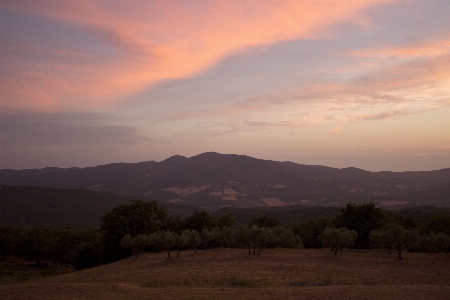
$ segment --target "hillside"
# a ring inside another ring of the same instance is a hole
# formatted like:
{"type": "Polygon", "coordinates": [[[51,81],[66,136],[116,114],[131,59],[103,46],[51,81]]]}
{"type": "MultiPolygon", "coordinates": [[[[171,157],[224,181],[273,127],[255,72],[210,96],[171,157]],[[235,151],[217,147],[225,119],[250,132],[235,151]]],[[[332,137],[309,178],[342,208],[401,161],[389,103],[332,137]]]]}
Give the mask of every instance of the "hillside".
{"type": "Polygon", "coordinates": [[[124,195],[146,197],[165,203],[180,203],[212,211],[225,207],[262,207],[295,205],[316,206],[342,206],[349,202],[360,204],[364,202],[373,202],[380,207],[389,208],[428,205],[450,207],[450,169],[422,172],[370,172],[354,168],[337,169],[321,166],[310,166],[287,162],[263,160],[241,155],[226,155],[215,153],[204,153],[190,158],[174,156],[160,162],[119,163],[87,168],[47,168],[39,170],[0,170],[0,186],[10,185],[19,186],[34,186],[73,189],[87,189],[124,195]]]}
{"type": "MultiPolygon", "coordinates": [[[[7,186],[0,188],[0,226],[11,226],[29,228],[36,228],[55,229],[63,227],[70,227],[74,229],[82,229],[95,227],[99,227],[104,214],[110,211],[119,204],[128,204],[131,200],[139,198],[89,190],[77,189],[61,189],[41,187],[15,187],[7,186]]],[[[165,203],[164,205],[168,210],[169,214],[185,217],[189,216],[199,208],[178,204],[165,203]]]]}
{"type": "Polygon", "coordinates": [[[79,229],[93,227],[99,227],[101,218],[105,213],[111,211],[116,205],[128,203],[133,197],[99,192],[87,190],[67,189],[60,189],[37,187],[1,187],[0,192],[0,226],[8,226],[12,225],[17,227],[54,229],[67,226],[75,229],[79,229]]]}
{"type": "Polygon", "coordinates": [[[400,299],[437,300],[450,298],[450,261],[445,254],[407,253],[404,261],[397,261],[383,249],[371,250],[361,250],[345,249],[336,256],[327,249],[264,249],[260,257],[246,254],[246,249],[212,249],[194,254],[190,251],[183,252],[178,259],[167,261],[165,253],[147,253],[143,257],[126,259],[118,262],[68,274],[43,278],[20,283],[0,285],[0,293],[5,300],[20,299],[197,299],[387,299],[400,299]]]}

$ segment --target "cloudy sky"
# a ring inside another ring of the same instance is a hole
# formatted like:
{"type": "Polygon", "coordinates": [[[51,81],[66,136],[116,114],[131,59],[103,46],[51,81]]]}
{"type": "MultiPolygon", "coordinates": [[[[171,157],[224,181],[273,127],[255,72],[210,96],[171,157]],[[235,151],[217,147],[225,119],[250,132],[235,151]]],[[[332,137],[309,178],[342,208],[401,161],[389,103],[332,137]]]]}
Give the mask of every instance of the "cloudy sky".
{"type": "Polygon", "coordinates": [[[0,0],[0,168],[84,167],[117,162],[159,161],[176,154],[190,157],[208,151],[242,154],[264,159],[331,166],[340,168],[352,166],[372,171],[434,170],[450,166],[450,0],[190,0],[180,1],[158,0],[28,0],[0,0]]]}

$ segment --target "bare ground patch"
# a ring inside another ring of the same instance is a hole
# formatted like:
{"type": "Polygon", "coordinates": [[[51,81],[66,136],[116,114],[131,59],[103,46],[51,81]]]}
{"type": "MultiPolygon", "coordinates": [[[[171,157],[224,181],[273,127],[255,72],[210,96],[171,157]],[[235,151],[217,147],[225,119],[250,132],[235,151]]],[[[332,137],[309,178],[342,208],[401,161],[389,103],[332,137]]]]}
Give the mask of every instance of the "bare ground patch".
{"type": "Polygon", "coordinates": [[[264,198],[260,200],[269,206],[283,206],[288,205],[287,203],[282,201],[277,198],[264,198]]]}
{"type": "Polygon", "coordinates": [[[185,196],[199,192],[210,188],[210,186],[208,185],[203,185],[199,187],[191,187],[183,188],[175,187],[164,189],[172,192],[178,195],[179,196],[185,196]]]}

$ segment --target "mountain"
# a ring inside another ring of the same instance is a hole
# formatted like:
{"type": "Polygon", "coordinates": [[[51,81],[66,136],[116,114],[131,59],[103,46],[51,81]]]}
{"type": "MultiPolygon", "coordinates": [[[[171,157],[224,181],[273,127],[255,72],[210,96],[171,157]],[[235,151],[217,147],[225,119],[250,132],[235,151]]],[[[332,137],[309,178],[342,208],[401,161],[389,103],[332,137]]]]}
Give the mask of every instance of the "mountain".
{"type": "Polygon", "coordinates": [[[174,156],[160,162],[117,163],[87,168],[48,168],[36,170],[0,170],[0,186],[31,186],[73,189],[86,189],[123,195],[145,197],[166,203],[184,204],[212,211],[225,207],[260,207],[298,205],[313,206],[342,206],[350,202],[358,204],[365,202],[373,202],[377,205],[385,208],[427,205],[450,207],[450,168],[433,171],[409,172],[371,172],[353,168],[338,169],[329,167],[263,160],[241,155],[229,155],[209,152],[192,157],[174,156]]]}

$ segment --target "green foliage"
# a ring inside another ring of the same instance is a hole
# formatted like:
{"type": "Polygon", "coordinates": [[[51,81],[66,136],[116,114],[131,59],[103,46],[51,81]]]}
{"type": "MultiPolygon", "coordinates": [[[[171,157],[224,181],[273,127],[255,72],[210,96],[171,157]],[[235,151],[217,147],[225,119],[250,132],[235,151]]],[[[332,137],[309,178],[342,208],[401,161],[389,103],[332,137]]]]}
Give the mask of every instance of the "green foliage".
{"type": "Polygon", "coordinates": [[[297,235],[295,235],[293,231],[289,228],[280,226],[275,227],[271,229],[272,242],[275,247],[292,248],[303,248],[303,244],[301,238],[297,235]]]}
{"type": "Polygon", "coordinates": [[[419,241],[420,241],[420,237],[417,231],[413,230],[408,230],[399,225],[399,226],[396,227],[388,230],[388,231],[392,236],[392,237],[395,241],[396,249],[397,247],[398,256],[399,260],[402,260],[402,252],[410,247],[414,247],[414,246],[418,245],[419,241]]]}
{"type": "Polygon", "coordinates": [[[100,264],[101,262],[100,242],[84,242],[76,247],[72,260],[72,264],[76,271],[77,270],[94,267],[100,264]]]}
{"type": "Polygon", "coordinates": [[[215,219],[217,220],[216,223],[217,227],[222,228],[226,227],[230,228],[234,225],[235,221],[235,220],[232,215],[232,213],[227,213],[215,219]]]}
{"type": "Polygon", "coordinates": [[[230,212],[235,220],[235,224],[238,225],[242,224],[247,225],[251,223],[253,219],[255,219],[261,216],[265,216],[276,219],[280,221],[280,225],[299,224],[306,222],[313,221],[322,218],[334,218],[340,211],[340,207],[329,207],[307,206],[291,205],[293,206],[275,207],[256,207],[243,208],[225,207],[213,213],[217,217],[221,216],[230,212]]]}
{"type": "Polygon", "coordinates": [[[334,227],[339,228],[344,227],[350,230],[355,230],[358,236],[354,244],[356,248],[370,248],[369,232],[372,230],[380,228],[383,224],[384,220],[384,216],[380,208],[376,208],[374,203],[370,203],[357,206],[353,203],[348,203],[345,208],[341,209],[341,213],[335,217],[333,221],[334,227]]]}
{"type": "Polygon", "coordinates": [[[41,228],[51,230],[65,227],[69,227],[75,229],[83,229],[95,227],[100,227],[100,219],[105,213],[110,211],[119,204],[127,204],[133,197],[80,189],[61,189],[41,187],[15,187],[1,187],[0,192],[0,226],[10,226],[28,228],[41,228]]]}
{"type": "Polygon", "coordinates": [[[1,256],[3,260],[5,260],[7,255],[9,255],[13,253],[14,249],[15,239],[14,241],[15,230],[14,228],[9,226],[10,227],[4,227],[0,228],[0,256],[1,256]]]}
{"type": "Polygon", "coordinates": [[[335,228],[327,227],[322,233],[319,237],[325,245],[330,245],[332,252],[334,249],[334,254],[337,255],[337,253],[340,249],[342,251],[343,247],[348,246],[352,246],[357,238],[357,232],[353,230],[349,230],[346,228],[335,228]]]}
{"type": "Polygon", "coordinates": [[[107,262],[115,261],[126,257],[130,255],[129,250],[120,247],[120,243],[122,239],[126,234],[130,234],[132,236],[137,236],[140,234],[149,234],[161,229],[167,219],[167,209],[158,206],[156,202],[145,202],[138,200],[126,205],[119,205],[110,212],[103,216],[101,228],[104,232],[103,245],[103,259],[107,262]]]}
{"type": "Polygon", "coordinates": [[[440,215],[431,218],[424,222],[422,229],[425,234],[430,234],[431,232],[438,233],[442,233],[446,235],[450,235],[450,215],[440,215]]]}
{"type": "Polygon", "coordinates": [[[196,253],[197,248],[202,242],[202,240],[200,234],[197,230],[186,230],[182,232],[185,232],[189,237],[189,239],[186,246],[190,247],[190,248],[194,249],[194,253],[196,253]]]}
{"type": "Polygon", "coordinates": [[[179,235],[175,233],[174,232],[175,240],[175,245],[177,249],[177,253],[176,258],[178,258],[180,254],[183,249],[189,242],[190,241],[189,230],[183,230],[179,235]]]}
{"type": "Polygon", "coordinates": [[[235,241],[237,246],[244,247],[248,248],[248,253],[250,256],[251,252],[251,244],[249,230],[247,227],[241,224],[234,231],[234,235],[235,241]]]}
{"type": "Polygon", "coordinates": [[[216,244],[220,247],[224,247],[225,245],[229,245],[233,243],[234,241],[234,233],[233,228],[229,227],[223,227],[221,228],[217,226],[213,228],[213,230],[216,244]]]}
{"type": "Polygon", "coordinates": [[[204,246],[204,251],[206,251],[207,247],[209,242],[213,241],[215,238],[215,232],[212,230],[210,230],[206,228],[200,232],[200,236],[203,244],[204,246]]]}
{"type": "Polygon", "coordinates": [[[258,226],[259,227],[267,227],[272,228],[277,226],[280,224],[279,220],[273,217],[263,216],[261,216],[254,219],[250,222],[249,228],[250,228],[254,225],[258,226]]]}
{"type": "Polygon", "coordinates": [[[420,236],[416,230],[408,230],[404,228],[400,225],[387,229],[379,230],[375,231],[370,234],[370,238],[375,245],[386,247],[389,254],[393,248],[397,250],[398,258],[399,260],[403,260],[402,255],[403,251],[409,248],[419,246],[420,240],[420,236]]]}
{"type": "MultiPolygon", "coordinates": [[[[429,220],[435,217],[442,216],[450,216],[450,208],[446,207],[424,206],[417,206],[419,207],[406,208],[398,210],[393,211],[389,212],[394,215],[403,216],[411,218],[414,220],[418,227],[420,232],[424,233],[424,228],[427,224],[429,220]]],[[[402,225],[401,223],[397,225],[402,225]]]]}
{"type": "Polygon", "coordinates": [[[15,246],[16,252],[19,256],[35,262],[38,267],[41,265],[41,259],[49,259],[51,256],[51,250],[54,244],[54,240],[51,234],[48,230],[40,229],[33,229],[25,231],[23,235],[20,236],[15,246]]]}
{"type": "Polygon", "coordinates": [[[256,252],[257,249],[258,251],[257,255],[260,255],[262,249],[266,247],[273,239],[273,235],[270,227],[260,227],[256,225],[252,225],[247,236],[249,240],[253,246],[253,256],[256,252]]]}
{"type": "Polygon", "coordinates": [[[80,239],[78,235],[78,232],[69,228],[62,228],[57,230],[52,231],[51,234],[53,239],[53,243],[50,252],[50,256],[52,261],[60,265],[69,265],[74,255],[75,250],[80,243],[80,239]]]}
{"type": "Polygon", "coordinates": [[[374,230],[370,232],[369,237],[372,243],[372,246],[376,247],[381,247],[386,248],[388,254],[391,254],[393,249],[396,247],[396,242],[393,235],[387,230],[383,230],[377,229],[379,230],[374,230]]]}
{"type": "Polygon", "coordinates": [[[450,255],[450,236],[443,234],[442,232],[438,233],[431,232],[430,234],[422,236],[421,242],[420,245],[421,245],[420,250],[424,252],[439,253],[439,252],[446,253],[449,257],[450,255]]]}
{"type": "Polygon", "coordinates": [[[185,224],[185,228],[189,229],[196,230],[201,233],[204,229],[212,229],[215,225],[216,227],[217,222],[216,218],[211,214],[205,211],[200,212],[197,211],[189,217],[185,219],[184,224],[185,224]]]}
{"type": "Polygon", "coordinates": [[[170,259],[171,258],[170,253],[171,248],[176,245],[176,235],[173,233],[169,231],[158,231],[153,233],[148,236],[149,240],[149,244],[154,246],[160,250],[162,251],[166,251],[168,255],[168,259],[170,259]]]}
{"type": "Polygon", "coordinates": [[[317,248],[317,249],[322,247],[322,242],[319,238],[320,234],[323,232],[326,227],[331,227],[332,223],[330,219],[321,218],[321,219],[305,222],[299,225],[294,225],[290,226],[290,227],[294,233],[300,236],[302,241],[305,248],[317,248]]]}

